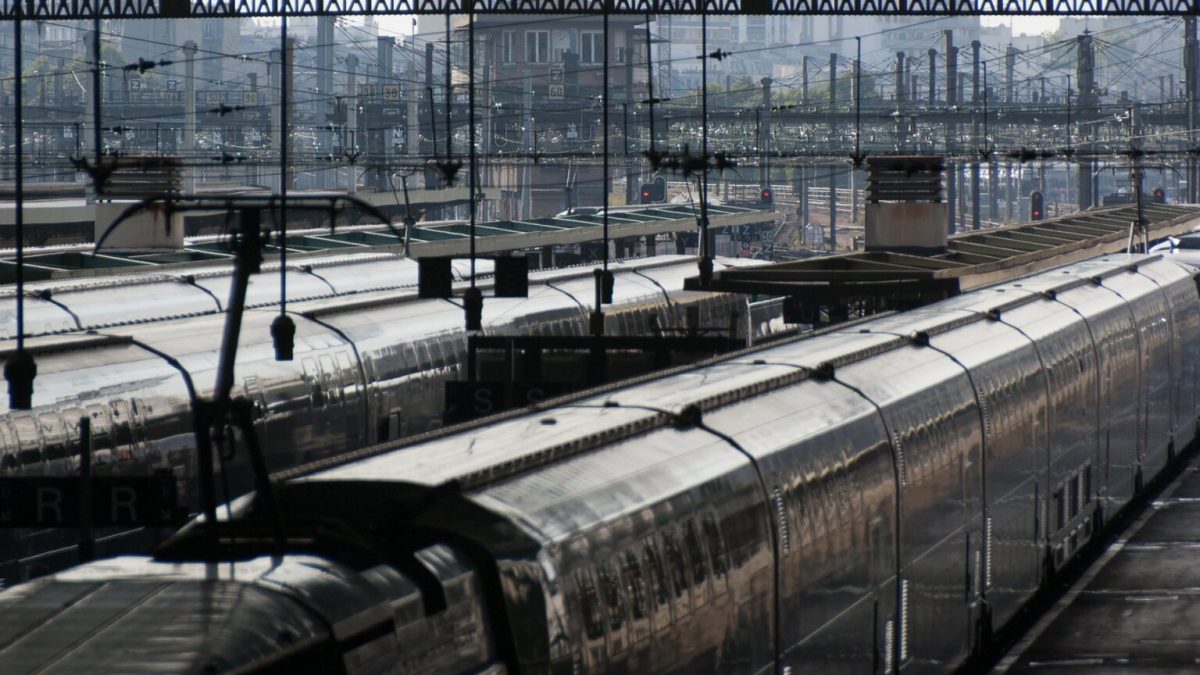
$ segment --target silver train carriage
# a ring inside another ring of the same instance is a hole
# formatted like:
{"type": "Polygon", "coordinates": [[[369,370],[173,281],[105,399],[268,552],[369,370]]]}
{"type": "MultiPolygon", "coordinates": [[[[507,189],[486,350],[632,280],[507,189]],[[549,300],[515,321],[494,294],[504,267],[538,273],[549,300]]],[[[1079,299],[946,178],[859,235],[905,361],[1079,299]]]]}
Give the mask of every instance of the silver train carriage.
{"type": "MultiPolygon", "coordinates": [[[[26,336],[51,335],[182,318],[223,312],[228,299],[232,275],[231,265],[180,265],[169,270],[33,282],[25,284],[24,331],[26,336]]],[[[333,255],[310,257],[289,264],[286,275],[290,302],[351,295],[363,292],[415,288],[418,282],[417,260],[390,253],[341,253],[333,255]]],[[[265,262],[261,273],[250,278],[246,299],[247,309],[279,305],[279,262],[265,262]]],[[[0,289],[0,340],[15,339],[17,333],[15,288],[0,289]]],[[[452,273],[457,281],[469,279],[469,260],[453,260],[452,273]]],[[[482,276],[491,274],[493,266],[491,260],[477,260],[476,274],[482,276]]]]}
{"type": "MultiPolygon", "coordinates": [[[[266,443],[276,434],[292,433],[287,446],[294,449],[307,432],[317,437],[297,454],[298,461],[428,430],[441,424],[442,381],[461,374],[465,344],[461,310],[449,301],[417,299],[414,292],[356,292],[353,297],[292,302],[290,309],[299,317],[295,360],[275,362],[267,326],[274,312],[249,312],[239,345],[238,392],[258,402],[266,443]],[[296,423],[312,424],[312,429],[297,429],[296,423]]],[[[168,456],[191,447],[189,413],[190,395],[210,396],[223,316],[215,314],[143,325],[116,327],[27,340],[39,365],[33,411],[9,411],[0,400],[0,472],[10,475],[40,475],[73,472],[77,462],[75,422],[85,414],[92,417],[96,465],[168,456]]],[[[606,331],[612,334],[651,334],[652,330],[683,326],[688,305],[700,305],[704,324],[728,326],[729,313],[739,309],[732,297],[682,291],[683,278],[695,274],[692,258],[673,256],[616,263],[615,305],[606,308],[606,331]]],[[[533,273],[530,298],[489,298],[485,304],[485,334],[580,334],[584,333],[593,289],[589,268],[533,273]]],[[[750,330],[758,334],[780,328],[762,321],[750,330]]],[[[760,264],[730,259],[720,264],[760,264]]]]}
{"type": "Polygon", "coordinates": [[[0,669],[32,670],[83,662],[98,670],[263,668],[295,663],[299,651],[343,672],[483,670],[538,673],[855,672],[947,672],[963,664],[1172,459],[1196,434],[1200,307],[1194,271],[1153,256],[1096,259],[927,306],[576,397],[484,427],[363,451],[352,461],[296,471],[275,493],[294,552],[278,558],[279,577],[317,557],[295,583],[277,589],[261,570],[274,547],[267,503],[247,496],[221,526],[234,547],[217,555],[247,562],[206,567],[186,562],[211,555],[197,526],[186,528],[152,559],[129,558],[97,563],[0,594],[0,669]],[[147,621],[141,609],[152,589],[177,589],[209,612],[207,622],[190,623],[182,648],[163,655],[182,632],[147,621]],[[297,600],[325,625],[300,639],[268,630],[274,608],[297,600]],[[460,563],[476,594],[467,607],[428,557],[433,546],[460,563]],[[383,569],[419,588],[423,620],[395,598],[383,569]],[[464,640],[445,626],[470,610],[485,632],[464,640]],[[105,592],[105,612],[61,600],[105,592]],[[255,650],[235,649],[225,636],[241,630],[255,634],[255,650]],[[234,579],[255,595],[249,608],[232,601],[234,579]],[[197,591],[205,572],[221,583],[197,591]]]}
{"type": "MultiPolygon", "coordinates": [[[[297,322],[295,357],[292,362],[276,362],[268,325],[278,313],[271,309],[247,311],[239,343],[235,391],[254,402],[258,436],[273,470],[441,427],[445,399],[444,382],[464,377],[466,338],[461,307],[443,300],[421,300],[411,290],[371,292],[289,304],[297,322]]],[[[92,430],[92,463],[96,474],[147,474],[162,468],[176,472],[186,504],[195,507],[195,452],[191,410],[196,397],[211,398],[224,315],[217,314],[27,339],[38,365],[32,411],[11,411],[0,400],[0,476],[72,475],[79,470],[79,418],[88,416],[92,430]]],[[[605,308],[607,334],[638,335],[685,326],[690,308],[698,310],[703,325],[729,326],[731,313],[749,314],[741,296],[683,291],[683,279],[696,273],[693,257],[667,256],[615,263],[614,304],[605,308]]],[[[488,298],[484,305],[485,334],[581,335],[586,333],[594,282],[590,269],[572,268],[532,273],[529,298],[488,298]]],[[[251,484],[248,458],[239,453],[225,467],[231,495],[245,491],[251,484]]],[[[755,316],[757,323],[738,322],[739,330],[758,334],[783,329],[779,305],[755,316]]],[[[31,556],[49,547],[24,534],[24,543],[1,546],[6,558],[31,556]]],[[[762,264],[731,259],[719,261],[721,265],[762,264]]],[[[39,538],[58,540],[47,531],[39,538]]]]}

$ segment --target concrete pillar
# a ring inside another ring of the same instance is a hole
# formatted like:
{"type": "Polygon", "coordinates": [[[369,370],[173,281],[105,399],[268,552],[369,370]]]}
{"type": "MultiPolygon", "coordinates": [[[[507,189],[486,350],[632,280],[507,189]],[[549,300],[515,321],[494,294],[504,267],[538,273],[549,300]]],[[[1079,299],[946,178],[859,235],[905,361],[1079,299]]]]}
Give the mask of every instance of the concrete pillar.
{"type": "MultiPolygon", "coordinates": [[[[971,213],[971,223],[973,231],[981,228],[980,200],[980,161],[971,161],[970,166],[971,213]]],[[[981,89],[982,83],[980,78],[981,60],[981,44],[980,40],[973,40],[972,45],[972,99],[973,109],[980,105],[981,101],[981,89]]],[[[980,137],[980,123],[978,114],[972,114],[972,138],[977,146],[976,151],[984,148],[988,140],[980,137]]]]}
{"type": "MultiPolygon", "coordinates": [[[[1195,16],[1186,16],[1184,20],[1184,57],[1187,115],[1187,127],[1189,131],[1189,147],[1196,147],[1197,139],[1196,123],[1200,123],[1200,43],[1197,39],[1197,22],[1195,16]]],[[[1187,202],[1192,203],[1200,202],[1200,167],[1195,156],[1189,153],[1187,161],[1187,202]]]]}
{"type": "Polygon", "coordinates": [[[801,166],[796,169],[799,174],[798,182],[799,186],[798,203],[798,207],[800,219],[800,226],[803,227],[811,221],[809,206],[809,182],[808,167],[801,166]]]}
{"type": "Polygon", "coordinates": [[[937,51],[934,49],[929,49],[927,53],[928,61],[928,82],[929,86],[928,93],[928,102],[931,107],[936,104],[936,65],[937,51]]]}
{"type": "Polygon", "coordinates": [[[802,105],[809,105],[809,56],[802,56],[802,77],[801,100],[802,105]]]}
{"type": "Polygon", "coordinates": [[[954,105],[958,102],[957,49],[954,45],[952,30],[944,30],[946,61],[946,100],[948,105],[954,105]]]}
{"type": "Polygon", "coordinates": [[[762,93],[762,104],[761,131],[759,147],[760,163],[760,189],[764,189],[770,186],[771,182],[770,163],[770,155],[772,140],[771,130],[772,126],[772,78],[766,77],[761,79],[762,93]]]}
{"type": "MultiPolygon", "coordinates": [[[[280,149],[286,144],[289,157],[294,157],[293,149],[294,145],[292,136],[290,132],[294,118],[295,84],[294,72],[295,68],[295,38],[288,38],[285,48],[286,52],[281,69],[281,81],[287,82],[287,99],[280,101],[281,109],[286,110],[287,125],[281,125],[280,132],[280,149]]],[[[286,183],[288,190],[295,188],[295,173],[291,168],[292,161],[280,179],[286,183]]]]}
{"type": "MultiPolygon", "coordinates": [[[[335,135],[328,126],[333,119],[336,102],[334,95],[334,28],[336,17],[332,15],[317,16],[316,75],[316,120],[317,145],[319,154],[325,156],[335,151],[335,135]]],[[[317,182],[320,187],[327,188],[333,185],[336,169],[331,167],[317,172],[317,182]]]]}
{"type": "MultiPolygon", "coordinates": [[[[266,140],[267,147],[273,146],[277,153],[280,148],[279,142],[281,138],[279,132],[282,118],[281,113],[282,107],[279,100],[279,93],[281,89],[282,73],[281,68],[282,64],[281,51],[272,49],[269,54],[268,75],[268,89],[272,94],[274,99],[269,106],[270,114],[270,132],[266,140]]],[[[264,179],[263,184],[276,194],[281,191],[281,177],[273,167],[264,167],[264,179]]]]}
{"type": "MultiPolygon", "coordinates": [[[[524,130],[522,142],[524,151],[531,152],[533,145],[532,89],[532,77],[527,73],[523,79],[522,116],[524,130]]],[[[522,174],[521,188],[521,218],[527,220],[532,217],[531,212],[532,208],[531,193],[532,169],[529,162],[525,162],[520,170],[522,174]]]]}
{"type": "MultiPolygon", "coordinates": [[[[379,98],[383,98],[382,89],[387,86],[398,86],[394,65],[395,38],[391,36],[379,36],[376,43],[376,79],[381,91],[379,98]]],[[[388,173],[394,158],[394,152],[391,141],[392,127],[386,127],[372,133],[376,137],[374,142],[376,151],[383,164],[382,170],[375,172],[377,176],[377,190],[389,190],[388,173]]],[[[442,133],[449,133],[449,129],[445,129],[442,133]]],[[[395,101],[398,106],[400,101],[395,101]]]]}
{"type": "Polygon", "coordinates": [[[1077,59],[1079,127],[1091,138],[1080,150],[1086,155],[1079,160],[1078,185],[1078,203],[1080,209],[1086,209],[1097,204],[1093,181],[1094,160],[1087,156],[1094,148],[1098,125],[1087,123],[1096,120],[1098,112],[1097,107],[1098,99],[1095,82],[1095,57],[1092,36],[1086,33],[1078,37],[1077,59]]]}
{"type": "Polygon", "coordinates": [[[989,176],[989,219],[994,223],[999,222],[1000,218],[999,213],[999,190],[998,167],[997,162],[992,162],[988,164],[989,176]]]}
{"type": "Polygon", "coordinates": [[[1013,163],[1010,161],[1005,164],[1005,191],[1006,213],[1006,222],[1011,223],[1016,220],[1015,206],[1016,196],[1014,186],[1013,163]]]}
{"type": "Polygon", "coordinates": [[[831,250],[837,252],[837,205],[838,201],[837,194],[837,174],[841,167],[832,165],[825,168],[829,173],[829,217],[830,222],[829,233],[831,250]]]}
{"type": "MultiPolygon", "coordinates": [[[[345,65],[347,76],[346,94],[344,98],[346,109],[346,128],[343,132],[342,149],[351,153],[355,153],[360,145],[358,141],[358,111],[357,78],[358,58],[352,54],[348,54],[345,59],[345,65]]],[[[349,194],[355,194],[357,190],[358,174],[357,164],[352,164],[346,167],[346,189],[349,194]]]]}
{"type": "Polygon", "coordinates": [[[946,170],[944,174],[944,179],[946,188],[947,210],[947,234],[954,234],[956,230],[956,202],[958,198],[957,189],[957,167],[953,162],[947,161],[946,170]]]}
{"type": "Polygon", "coordinates": [[[837,105],[837,53],[831,53],[829,60],[829,107],[831,111],[835,109],[837,105]]]}
{"type": "Polygon", "coordinates": [[[187,40],[182,47],[185,57],[184,108],[183,145],[181,153],[185,159],[184,178],[184,194],[195,194],[196,188],[196,182],[195,169],[190,166],[195,150],[195,134],[197,122],[196,109],[195,74],[195,56],[198,48],[195,42],[187,40]]]}

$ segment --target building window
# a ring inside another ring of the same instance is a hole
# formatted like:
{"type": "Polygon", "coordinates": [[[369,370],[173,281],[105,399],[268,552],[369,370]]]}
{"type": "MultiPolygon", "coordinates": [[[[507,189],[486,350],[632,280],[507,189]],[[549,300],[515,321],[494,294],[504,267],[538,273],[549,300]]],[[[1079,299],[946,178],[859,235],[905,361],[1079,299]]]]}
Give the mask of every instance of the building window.
{"type": "Polygon", "coordinates": [[[514,61],[514,49],[515,35],[513,31],[504,31],[501,35],[500,60],[505,64],[512,64],[514,61]]]}
{"type": "Polygon", "coordinates": [[[550,31],[527,31],[525,34],[526,39],[525,52],[525,59],[527,63],[548,63],[550,55],[550,31]]]}
{"type": "Polygon", "coordinates": [[[604,59],[604,48],[603,33],[599,32],[582,32],[580,35],[580,55],[582,63],[593,64],[602,63],[604,59]]]}

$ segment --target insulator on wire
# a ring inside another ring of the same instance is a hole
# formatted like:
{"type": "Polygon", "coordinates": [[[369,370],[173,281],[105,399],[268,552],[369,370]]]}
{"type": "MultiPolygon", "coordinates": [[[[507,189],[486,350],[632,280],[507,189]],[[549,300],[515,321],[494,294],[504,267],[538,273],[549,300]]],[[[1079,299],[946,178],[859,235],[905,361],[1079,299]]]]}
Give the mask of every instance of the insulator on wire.
{"type": "Polygon", "coordinates": [[[37,366],[32,356],[27,350],[19,349],[10,356],[4,365],[4,376],[8,383],[9,403],[9,408],[13,410],[29,410],[32,406],[33,385],[37,372],[37,366]]]}
{"type": "Polygon", "coordinates": [[[270,331],[273,339],[276,361],[293,361],[294,349],[294,340],[296,328],[292,319],[287,314],[280,314],[274,320],[271,325],[270,331]]]}

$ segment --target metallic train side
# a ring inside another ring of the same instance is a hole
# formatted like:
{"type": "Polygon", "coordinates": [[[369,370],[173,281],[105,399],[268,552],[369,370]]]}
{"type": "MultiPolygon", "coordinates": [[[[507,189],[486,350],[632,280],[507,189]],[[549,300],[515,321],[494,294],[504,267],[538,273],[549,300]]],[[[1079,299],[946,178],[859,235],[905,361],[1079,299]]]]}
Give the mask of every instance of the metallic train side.
{"type": "MultiPolygon", "coordinates": [[[[474,668],[526,672],[946,672],[960,666],[1044,584],[1195,435],[1200,298],[1192,272],[1155,256],[1093,260],[806,339],[748,352],[504,419],[494,425],[376,449],[340,466],[298,472],[276,492],[291,536],[301,542],[316,522],[339,523],[421,587],[429,630],[441,616],[439,586],[411,562],[413,552],[440,545],[461,558],[479,583],[479,618],[493,651],[466,656],[474,668]]],[[[23,630],[21,639],[0,639],[0,667],[25,664],[28,653],[47,659],[85,658],[100,642],[56,634],[49,621],[11,610],[71,593],[87,574],[131,584],[116,570],[167,570],[204,553],[199,528],[190,527],[160,551],[159,558],[98,563],[0,596],[0,636],[23,630]]],[[[228,532],[247,536],[237,558],[270,553],[265,503],[249,498],[236,505],[228,532]]],[[[425,643],[398,639],[379,645],[396,670],[418,672],[425,643]]],[[[360,588],[370,566],[327,579],[333,587],[360,588]]],[[[342,548],[317,546],[333,566],[354,557],[342,548]]],[[[283,649],[252,662],[256,667],[279,664],[293,652],[283,649]]],[[[328,618],[348,615],[352,608],[319,607],[309,610],[328,618]]],[[[341,667],[354,672],[353,641],[346,642],[341,667]]],[[[88,638],[123,624],[95,622],[88,638]]],[[[226,621],[242,615],[230,608],[218,614],[226,621]]],[[[396,622],[381,633],[401,635],[396,622]]],[[[392,616],[381,598],[377,613],[392,616]]]]}
{"type": "MultiPolygon", "coordinates": [[[[269,329],[274,310],[247,311],[239,347],[235,393],[254,402],[258,431],[273,470],[440,427],[444,402],[443,382],[463,375],[466,345],[461,308],[442,300],[418,300],[412,291],[383,291],[289,305],[298,320],[294,361],[275,362],[269,329]]],[[[0,409],[0,475],[64,475],[78,470],[78,419],[85,415],[91,419],[96,472],[142,474],[163,468],[175,471],[186,494],[195,484],[191,409],[196,397],[210,397],[224,316],[215,314],[91,332],[28,339],[39,365],[33,410],[24,413],[0,409]]],[[[731,311],[745,313],[745,303],[727,295],[681,291],[683,279],[695,271],[691,259],[663,258],[615,263],[615,303],[605,309],[608,334],[646,334],[683,326],[688,307],[698,308],[703,325],[728,326],[731,311]]],[[[484,322],[488,334],[585,334],[593,282],[590,270],[567,269],[533,274],[529,298],[491,298],[485,303],[484,322]]],[[[250,486],[245,459],[229,467],[232,494],[239,494],[250,486]]],[[[761,324],[750,329],[765,332],[783,327],[761,324]]]]}

